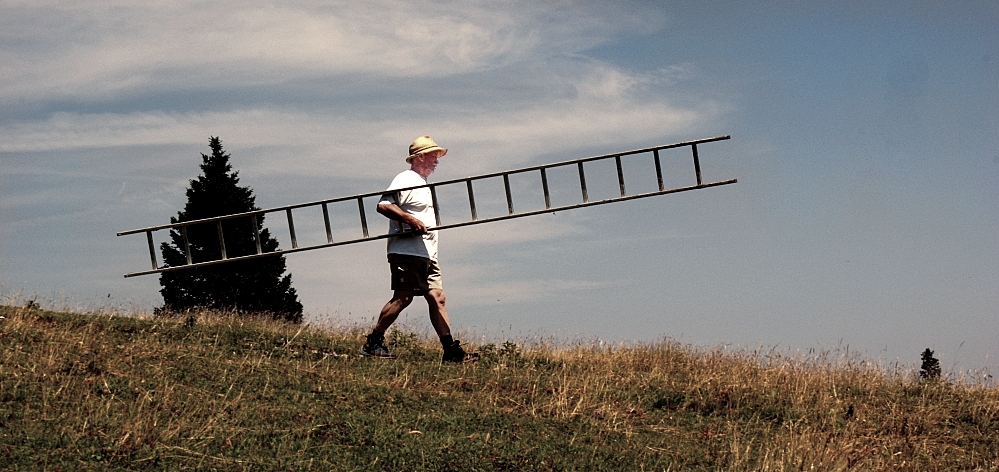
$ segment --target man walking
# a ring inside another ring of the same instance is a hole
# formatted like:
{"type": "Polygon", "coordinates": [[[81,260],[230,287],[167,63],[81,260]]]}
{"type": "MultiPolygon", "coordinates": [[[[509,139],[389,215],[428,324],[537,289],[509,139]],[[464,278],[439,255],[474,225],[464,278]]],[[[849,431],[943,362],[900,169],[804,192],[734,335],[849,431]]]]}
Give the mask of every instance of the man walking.
{"type": "Polygon", "coordinates": [[[468,356],[457,341],[452,338],[446,309],[440,268],[438,264],[438,231],[428,231],[428,227],[437,224],[431,191],[427,187],[405,190],[398,190],[427,184],[427,179],[434,171],[440,158],[447,153],[447,149],[439,146],[428,136],[421,136],[411,143],[406,161],[411,168],[396,176],[377,205],[377,211],[390,219],[389,234],[397,235],[388,239],[387,256],[391,271],[391,286],[394,296],[383,306],[375,326],[361,350],[362,355],[371,357],[394,358],[384,345],[384,334],[405,307],[412,302],[414,296],[423,296],[428,303],[430,320],[443,346],[443,362],[463,362],[468,356]]]}

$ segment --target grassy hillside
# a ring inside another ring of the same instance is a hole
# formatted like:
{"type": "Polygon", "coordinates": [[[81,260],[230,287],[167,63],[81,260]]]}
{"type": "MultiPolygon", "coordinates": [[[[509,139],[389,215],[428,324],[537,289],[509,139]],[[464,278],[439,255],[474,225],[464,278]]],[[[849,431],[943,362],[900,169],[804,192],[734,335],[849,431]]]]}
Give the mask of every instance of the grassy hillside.
{"type": "Polygon", "coordinates": [[[669,342],[637,347],[480,345],[483,360],[473,364],[440,365],[438,345],[408,333],[394,333],[389,340],[400,360],[363,359],[356,355],[364,333],[348,330],[332,332],[268,322],[203,315],[177,320],[57,313],[31,308],[0,307],[0,448],[0,470],[222,469],[246,470],[999,470],[999,390],[944,382],[921,383],[910,374],[890,374],[861,362],[701,351],[669,342]]]}

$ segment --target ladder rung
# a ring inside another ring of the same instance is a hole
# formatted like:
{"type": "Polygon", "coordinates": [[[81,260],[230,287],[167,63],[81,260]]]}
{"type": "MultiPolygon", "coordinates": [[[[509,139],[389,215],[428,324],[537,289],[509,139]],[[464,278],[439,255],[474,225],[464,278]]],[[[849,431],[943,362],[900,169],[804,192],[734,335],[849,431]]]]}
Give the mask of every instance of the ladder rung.
{"type": "Polygon", "coordinates": [[[184,244],[184,248],[187,264],[190,265],[192,264],[192,257],[189,240],[188,238],[187,225],[181,227],[184,244]]]}
{"type": "Polygon", "coordinates": [[[540,170],[545,201],[546,210],[551,208],[551,204],[549,190],[546,172],[546,169],[542,167],[540,170]]]}
{"type": "Polygon", "coordinates": [[[292,209],[288,208],[286,210],[289,229],[290,236],[293,249],[298,247],[296,235],[294,225],[292,214],[292,209]]]}
{"type": "Polygon", "coordinates": [[[158,266],[154,246],[152,235],[152,231],[146,231],[146,233],[149,250],[152,265],[152,269],[154,270],[158,269],[158,266]]]}
{"type": "Polygon", "coordinates": [[[615,160],[618,178],[620,190],[620,196],[622,197],[626,196],[625,184],[624,179],[622,166],[621,161],[621,156],[615,156],[615,160]]]}
{"type": "Polygon", "coordinates": [[[472,183],[472,179],[467,179],[466,182],[468,193],[472,221],[477,221],[477,213],[476,209],[474,196],[472,183]]]}
{"type": "Polygon", "coordinates": [[[257,215],[253,215],[251,218],[251,224],[253,228],[255,246],[257,255],[262,253],[261,239],[260,236],[258,220],[257,215]]]}
{"type": "Polygon", "coordinates": [[[222,227],[221,220],[216,221],[217,230],[219,238],[220,247],[222,259],[223,260],[227,259],[227,256],[222,227]]]}
{"type": "Polygon", "coordinates": [[[333,241],[332,233],[331,228],[327,203],[322,203],[322,208],[324,219],[325,227],[327,238],[327,243],[332,243],[333,241]]]}
{"type": "Polygon", "coordinates": [[[503,177],[505,191],[508,208],[508,214],[514,214],[514,209],[513,205],[510,185],[509,178],[509,174],[504,174],[503,177]]]}
{"type": "Polygon", "coordinates": [[[432,200],[432,204],[434,208],[436,226],[441,226],[440,214],[437,196],[436,189],[436,185],[430,185],[429,187],[431,194],[432,200]]]}
{"type": "Polygon", "coordinates": [[[363,202],[363,197],[358,197],[357,200],[359,209],[363,235],[365,238],[369,237],[368,229],[364,207],[363,202]]]}
{"type": "Polygon", "coordinates": [[[662,173],[659,153],[659,149],[653,150],[656,171],[658,186],[660,192],[664,190],[664,186],[662,173]]]}
{"type": "Polygon", "coordinates": [[[693,160],[695,168],[696,177],[697,185],[701,185],[702,184],[700,164],[699,163],[698,153],[696,144],[692,144],[691,147],[693,156],[693,160]]]}

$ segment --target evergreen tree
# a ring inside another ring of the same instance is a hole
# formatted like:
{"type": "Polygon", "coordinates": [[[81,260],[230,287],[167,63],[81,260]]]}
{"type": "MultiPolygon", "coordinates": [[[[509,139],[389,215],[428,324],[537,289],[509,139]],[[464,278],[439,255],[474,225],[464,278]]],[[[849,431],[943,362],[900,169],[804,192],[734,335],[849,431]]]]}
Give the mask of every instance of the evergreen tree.
{"type": "Polygon", "coordinates": [[[928,348],[926,348],[921,355],[922,363],[920,373],[920,378],[926,380],[932,380],[939,379],[941,375],[941,367],[938,359],[934,357],[934,352],[928,348]]]}
{"type": "MultiPolygon", "coordinates": [[[[275,317],[301,323],[303,308],[291,283],[291,274],[282,276],[287,267],[283,254],[269,257],[238,261],[161,273],[160,281],[165,311],[176,311],[195,308],[234,310],[240,313],[268,313],[275,317]]],[[[188,199],[183,211],[170,220],[174,223],[258,210],[251,188],[239,186],[238,171],[233,171],[229,163],[230,155],[224,151],[219,137],[211,137],[209,143],[212,152],[210,156],[202,153],[202,175],[191,181],[186,193],[188,199]]],[[[226,220],[222,222],[226,256],[230,258],[257,253],[251,217],[226,220]]],[[[193,263],[221,259],[221,251],[216,222],[187,226],[187,233],[193,263]]],[[[179,230],[170,230],[171,243],[161,243],[161,252],[166,266],[173,267],[186,265],[183,236],[179,230]]],[[[278,242],[263,225],[264,215],[257,215],[257,222],[262,253],[273,252],[278,248],[278,242]]]]}

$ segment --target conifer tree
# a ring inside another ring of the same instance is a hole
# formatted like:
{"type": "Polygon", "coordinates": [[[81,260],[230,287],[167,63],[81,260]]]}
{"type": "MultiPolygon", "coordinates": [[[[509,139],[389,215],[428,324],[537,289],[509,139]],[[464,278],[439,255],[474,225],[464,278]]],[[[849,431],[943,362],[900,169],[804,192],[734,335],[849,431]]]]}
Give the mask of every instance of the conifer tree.
{"type": "MultiPolygon", "coordinates": [[[[301,323],[303,308],[291,283],[291,275],[282,275],[287,270],[284,255],[266,257],[161,273],[160,281],[165,310],[173,312],[198,308],[233,310],[245,314],[266,313],[278,318],[301,323]]],[[[202,154],[202,175],[190,181],[185,208],[170,222],[174,223],[258,210],[251,188],[239,186],[238,171],[233,171],[229,161],[231,156],[225,152],[218,137],[211,137],[209,143],[212,155],[202,154]]],[[[251,217],[223,220],[222,225],[226,256],[230,258],[257,253],[251,217]]],[[[187,231],[192,263],[221,259],[221,249],[216,222],[188,226],[187,231]]],[[[170,230],[171,243],[163,242],[160,249],[166,266],[173,267],[187,264],[183,236],[179,230],[170,230]]],[[[273,252],[278,248],[278,242],[263,225],[264,215],[256,215],[262,253],[273,252]]]]}
{"type": "Polygon", "coordinates": [[[934,352],[928,348],[926,348],[921,355],[922,363],[920,373],[920,378],[926,380],[935,380],[940,378],[941,374],[941,367],[938,359],[934,357],[934,352]]]}

